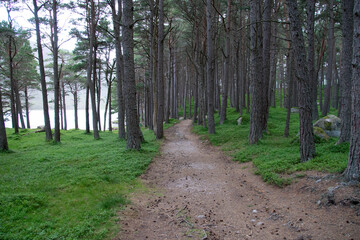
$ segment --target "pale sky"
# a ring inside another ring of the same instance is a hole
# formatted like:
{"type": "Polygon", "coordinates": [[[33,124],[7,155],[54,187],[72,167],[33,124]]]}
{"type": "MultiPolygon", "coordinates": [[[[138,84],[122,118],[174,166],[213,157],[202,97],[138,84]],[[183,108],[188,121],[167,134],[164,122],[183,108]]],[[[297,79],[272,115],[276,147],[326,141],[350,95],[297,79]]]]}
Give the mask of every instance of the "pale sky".
{"type": "MultiPolygon", "coordinates": [[[[70,22],[71,19],[77,16],[77,14],[73,12],[66,11],[60,11],[58,18],[59,23],[58,25],[62,32],[59,35],[59,44],[61,44],[60,49],[66,49],[70,51],[74,49],[76,43],[76,39],[72,39],[68,40],[70,38],[68,33],[74,26],[70,22]]],[[[21,27],[24,29],[32,29],[36,28],[27,20],[33,17],[32,13],[27,7],[25,3],[16,4],[21,7],[21,11],[14,11],[10,13],[13,19],[15,27],[21,27]]],[[[1,3],[0,8],[0,21],[7,21],[8,19],[6,8],[1,3]]],[[[32,32],[32,36],[30,41],[34,47],[36,44],[36,37],[35,32],[32,32]]]]}

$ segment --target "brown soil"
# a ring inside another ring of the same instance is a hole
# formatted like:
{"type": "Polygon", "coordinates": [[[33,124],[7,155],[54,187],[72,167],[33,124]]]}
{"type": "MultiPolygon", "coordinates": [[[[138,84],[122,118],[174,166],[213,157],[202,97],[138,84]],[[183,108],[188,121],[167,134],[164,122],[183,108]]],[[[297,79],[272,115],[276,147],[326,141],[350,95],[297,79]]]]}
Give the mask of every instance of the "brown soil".
{"type": "Polygon", "coordinates": [[[166,139],[161,149],[162,154],[154,160],[147,171],[141,178],[150,191],[138,192],[130,196],[132,203],[123,211],[119,213],[121,231],[115,239],[128,240],[150,239],[154,240],[171,239],[252,239],[260,240],[285,239],[360,239],[360,217],[356,215],[359,186],[342,185],[338,177],[315,172],[307,172],[305,176],[288,187],[280,188],[264,183],[259,176],[253,174],[253,168],[251,163],[241,164],[232,161],[217,148],[199,140],[199,137],[190,132],[191,121],[186,120],[165,131],[166,139]],[[329,192],[329,187],[335,187],[334,197],[329,192]]]}

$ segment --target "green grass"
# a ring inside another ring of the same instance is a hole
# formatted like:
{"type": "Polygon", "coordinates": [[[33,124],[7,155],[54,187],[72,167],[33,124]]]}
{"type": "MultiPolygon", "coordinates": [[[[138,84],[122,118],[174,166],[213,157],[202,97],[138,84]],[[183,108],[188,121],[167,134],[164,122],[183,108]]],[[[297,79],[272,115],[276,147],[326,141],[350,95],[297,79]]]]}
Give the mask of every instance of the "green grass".
{"type": "MultiPolygon", "coordinates": [[[[337,139],[331,138],[328,142],[317,139],[316,150],[316,157],[310,161],[303,163],[300,162],[299,143],[296,136],[299,130],[299,118],[298,114],[291,114],[290,131],[290,138],[283,137],[286,117],[286,110],[282,108],[271,108],[268,123],[268,133],[264,134],[263,138],[255,145],[248,145],[249,119],[249,115],[243,115],[243,125],[237,127],[237,120],[240,114],[229,108],[227,118],[229,119],[222,125],[216,124],[216,134],[212,135],[207,134],[207,129],[200,126],[194,126],[194,132],[200,134],[209,139],[212,144],[223,147],[221,148],[232,156],[235,161],[244,162],[252,161],[256,168],[256,174],[260,174],[264,181],[280,186],[290,184],[293,178],[290,174],[300,171],[313,170],[330,172],[331,173],[341,173],[346,168],[349,146],[347,142],[336,147],[335,144],[337,139]]],[[[217,113],[214,120],[219,123],[219,117],[217,113]]]]}
{"type": "Polygon", "coordinates": [[[12,153],[0,153],[0,239],[4,240],[41,239],[107,239],[113,237],[119,227],[115,213],[128,203],[127,195],[131,192],[142,187],[137,178],[145,170],[152,159],[158,152],[160,143],[156,141],[153,133],[147,130],[142,131],[146,140],[140,152],[125,150],[126,141],[117,140],[117,133],[101,132],[101,140],[93,140],[93,136],[85,134],[81,131],[71,130],[61,132],[62,143],[58,144],[46,142],[44,133],[32,133],[33,130],[22,130],[18,136],[13,134],[10,128],[7,135],[12,153]]]}

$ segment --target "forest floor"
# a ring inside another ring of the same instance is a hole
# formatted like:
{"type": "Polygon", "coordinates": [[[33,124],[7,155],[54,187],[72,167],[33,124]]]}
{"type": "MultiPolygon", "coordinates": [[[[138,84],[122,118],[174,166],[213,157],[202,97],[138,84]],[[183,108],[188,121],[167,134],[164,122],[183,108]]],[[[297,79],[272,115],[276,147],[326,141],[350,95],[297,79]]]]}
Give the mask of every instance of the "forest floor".
{"type": "Polygon", "coordinates": [[[252,163],[242,163],[234,162],[219,149],[202,140],[196,135],[191,132],[191,120],[185,120],[165,131],[165,139],[161,149],[161,154],[153,160],[145,174],[140,177],[146,188],[142,191],[133,193],[130,197],[131,202],[126,209],[119,212],[121,230],[115,239],[128,240],[134,239],[138,240],[147,239],[157,240],[166,239],[264,239],[268,240],[273,239],[360,239],[359,192],[360,187],[347,185],[341,182],[341,178],[337,175],[311,171],[303,172],[303,177],[288,186],[281,188],[265,183],[259,176],[255,175],[252,163]]]}

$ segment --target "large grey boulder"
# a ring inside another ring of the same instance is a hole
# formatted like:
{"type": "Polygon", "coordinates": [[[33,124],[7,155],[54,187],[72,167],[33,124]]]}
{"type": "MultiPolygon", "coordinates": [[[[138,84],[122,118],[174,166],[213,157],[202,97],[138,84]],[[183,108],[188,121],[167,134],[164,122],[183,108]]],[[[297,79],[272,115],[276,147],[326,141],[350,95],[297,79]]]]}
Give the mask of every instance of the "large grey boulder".
{"type": "Polygon", "coordinates": [[[329,137],[338,137],[340,136],[341,128],[341,119],[334,115],[329,115],[320,119],[316,122],[314,124],[314,130],[317,126],[317,128],[321,128],[329,137]]]}
{"type": "Polygon", "coordinates": [[[292,109],[291,107],[291,113],[299,113],[299,108],[297,108],[293,107],[292,109]]]}
{"type": "Polygon", "coordinates": [[[45,125],[40,125],[42,126],[37,126],[37,128],[38,130],[34,132],[36,133],[45,132],[45,125]]]}

